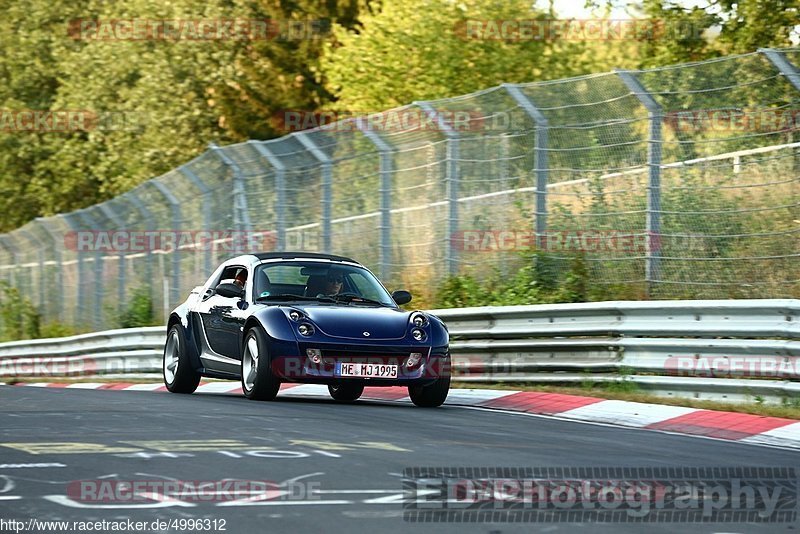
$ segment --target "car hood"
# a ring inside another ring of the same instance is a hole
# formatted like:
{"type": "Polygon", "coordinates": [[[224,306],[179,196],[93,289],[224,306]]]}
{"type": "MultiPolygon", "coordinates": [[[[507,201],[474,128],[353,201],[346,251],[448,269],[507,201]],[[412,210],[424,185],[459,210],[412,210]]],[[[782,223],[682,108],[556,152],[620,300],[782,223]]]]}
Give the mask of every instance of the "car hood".
{"type": "Polygon", "coordinates": [[[315,325],[327,336],[341,338],[378,340],[383,339],[401,339],[407,334],[409,326],[409,313],[401,309],[382,307],[345,306],[303,305],[291,306],[304,312],[315,325]],[[368,337],[365,332],[369,333],[368,337]]]}

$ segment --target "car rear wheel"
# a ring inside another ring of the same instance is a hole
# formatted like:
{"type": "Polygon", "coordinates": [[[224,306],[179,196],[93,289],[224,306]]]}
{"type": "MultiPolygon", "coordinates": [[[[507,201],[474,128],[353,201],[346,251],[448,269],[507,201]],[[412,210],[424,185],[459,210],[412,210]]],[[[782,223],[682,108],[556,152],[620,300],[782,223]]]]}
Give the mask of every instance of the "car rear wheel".
{"type": "Polygon", "coordinates": [[[202,376],[193,369],[188,357],[185,345],[184,328],[179,324],[175,324],[169,329],[163,357],[162,374],[166,386],[169,391],[175,393],[190,394],[194,392],[198,386],[202,376]]]}
{"type": "Polygon", "coordinates": [[[272,400],[276,397],[280,387],[280,380],[272,371],[266,336],[260,327],[253,327],[246,334],[243,350],[241,366],[241,380],[243,393],[249,400],[272,400]]]}
{"type": "Polygon", "coordinates": [[[435,382],[427,386],[409,386],[409,395],[412,401],[416,406],[425,407],[437,407],[442,405],[445,401],[448,395],[450,386],[450,376],[439,377],[435,382]]]}
{"type": "Polygon", "coordinates": [[[341,401],[356,401],[363,393],[364,389],[364,385],[346,384],[339,384],[335,385],[328,385],[329,393],[334,400],[341,401]]]}

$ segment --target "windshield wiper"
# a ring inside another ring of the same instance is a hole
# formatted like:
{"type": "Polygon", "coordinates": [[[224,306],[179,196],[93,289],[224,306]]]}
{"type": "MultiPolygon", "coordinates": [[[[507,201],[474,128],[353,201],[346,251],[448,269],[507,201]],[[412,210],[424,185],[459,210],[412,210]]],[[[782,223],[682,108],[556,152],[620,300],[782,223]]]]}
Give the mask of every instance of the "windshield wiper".
{"type": "Polygon", "coordinates": [[[316,300],[315,297],[305,296],[293,294],[277,294],[275,295],[260,296],[255,299],[257,301],[280,300],[316,300]]]}
{"type": "Polygon", "coordinates": [[[337,302],[361,302],[371,304],[376,304],[382,306],[386,306],[386,304],[378,301],[357,295],[350,293],[345,293],[347,294],[333,295],[330,297],[337,302]]]}

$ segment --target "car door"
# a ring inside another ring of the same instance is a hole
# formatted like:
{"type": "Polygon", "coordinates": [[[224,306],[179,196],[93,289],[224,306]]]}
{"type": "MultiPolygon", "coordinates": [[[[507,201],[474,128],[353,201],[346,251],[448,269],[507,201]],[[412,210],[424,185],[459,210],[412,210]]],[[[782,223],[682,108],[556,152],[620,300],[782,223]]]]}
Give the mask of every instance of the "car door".
{"type": "MultiPolygon", "coordinates": [[[[200,319],[209,348],[218,355],[235,360],[240,360],[241,356],[240,351],[242,331],[249,306],[246,296],[244,299],[225,297],[214,292],[209,291],[204,299],[195,307],[195,311],[200,319]]],[[[247,269],[243,266],[228,266],[215,284],[230,283],[238,270],[247,269]]],[[[250,281],[249,276],[245,286],[245,293],[248,294],[250,281]]]]}

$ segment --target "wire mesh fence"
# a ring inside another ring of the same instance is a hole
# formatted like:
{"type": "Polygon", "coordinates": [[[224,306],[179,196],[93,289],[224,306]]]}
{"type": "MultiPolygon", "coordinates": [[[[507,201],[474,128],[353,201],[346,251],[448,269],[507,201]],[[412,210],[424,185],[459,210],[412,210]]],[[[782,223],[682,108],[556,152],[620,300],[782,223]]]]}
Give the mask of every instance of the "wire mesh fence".
{"type": "Polygon", "coordinates": [[[276,250],[318,251],[352,256],[374,270],[390,288],[408,287],[428,294],[450,274],[511,274],[531,259],[521,251],[544,250],[561,276],[576,253],[583,256],[593,283],[640,288],[649,298],[768,298],[800,296],[800,140],[798,135],[800,120],[800,49],[764,50],[750,54],[640,71],[622,71],[537,83],[498,86],[478,93],[349,118],[268,141],[254,141],[210,149],[196,159],[107,202],[70,213],[39,219],[0,237],[0,277],[31,301],[45,320],[89,328],[114,327],[135,294],[148,294],[160,319],[225,258],[245,252],[276,250]]]}

